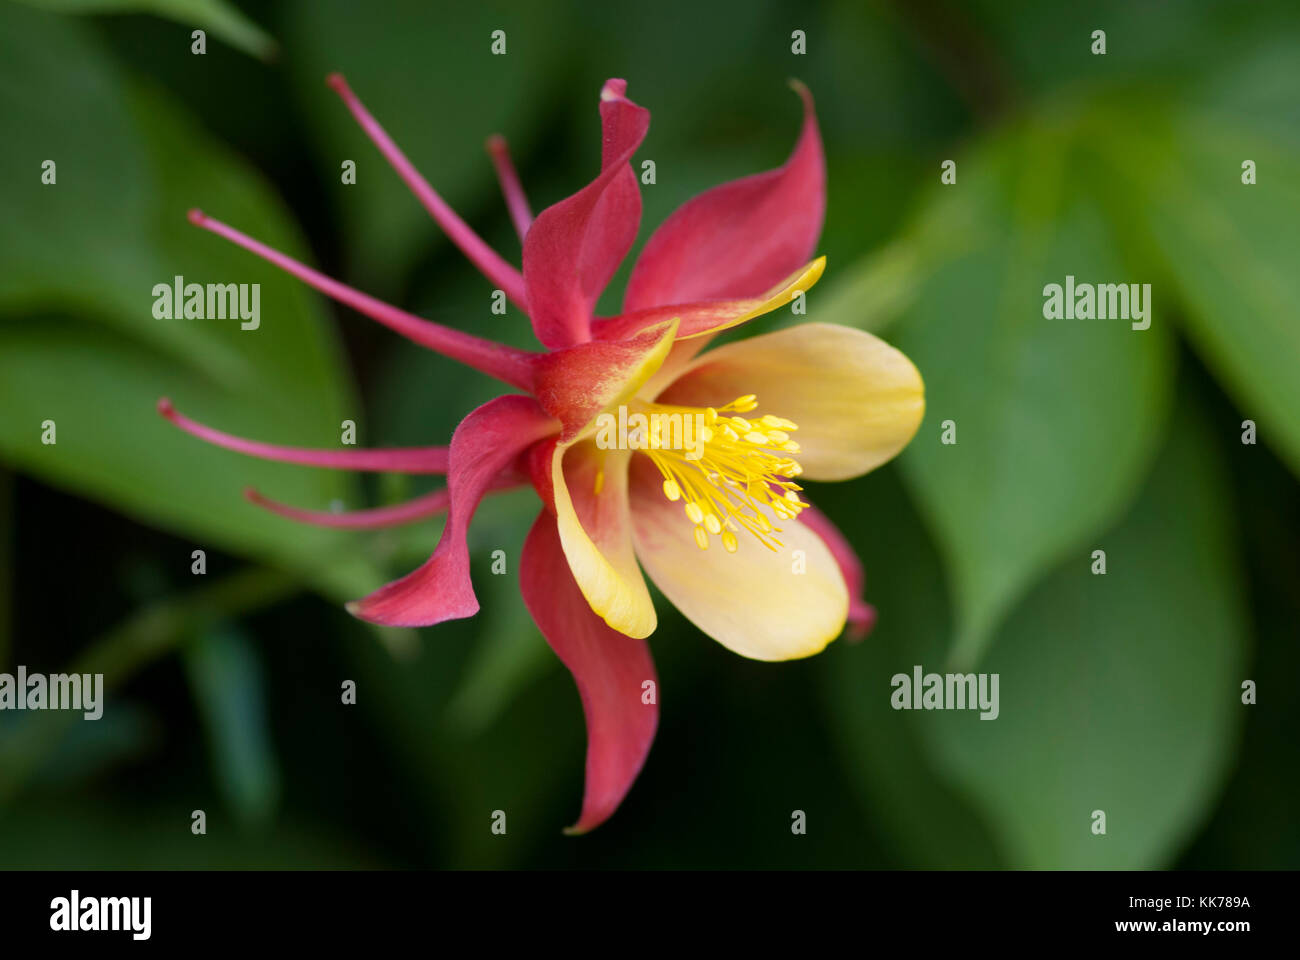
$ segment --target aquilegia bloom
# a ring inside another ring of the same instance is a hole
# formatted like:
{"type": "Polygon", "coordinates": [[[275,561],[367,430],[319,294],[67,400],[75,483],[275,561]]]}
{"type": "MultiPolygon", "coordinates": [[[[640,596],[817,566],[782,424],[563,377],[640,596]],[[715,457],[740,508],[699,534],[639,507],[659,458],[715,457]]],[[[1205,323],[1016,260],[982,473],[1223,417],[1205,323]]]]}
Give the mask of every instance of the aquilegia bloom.
{"type": "Polygon", "coordinates": [[[447,474],[447,489],[400,505],[341,515],[300,510],[248,494],[253,501],[294,519],[341,527],[380,527],[448,512],[440,542],[423,566],[348,607],[360,619],[396,626],[422,626],[474,615],[479,607],[470,581],[466,529],[484,494],[531,482],[545,505],[526,539],[520,563],[522,597],[537,625],[577,681],[589,732],[585,795],[576,833],[596,827],[615,811],[645,761],[657,724],[657,697],[643,695],[657,679],[646,642],[657,620],[642,570],[700,630],[742,656],[775,661],[817,654],[846,627],[863,634],[876,615],[861,599],[862,568],[841,533],[801,498],[795,477],[837,481],[859,475],[894,457],[914,435],[924,408],[922,380],[906,356],[861,330],[813,322],[700,352],[716,333],[786,304],[820,278],[825,258],[810,260],[825,212],[825,166],[811,96],[801,85],[805,121],[795,149],[783,167],[712,188],[683,205],[650,237],[631,274],[620,316],[594,317],[593,305],[637,237],[641,211],[638,180],[629,161],[649,129],[649,112],[626,98],[626,82],[610,79],[601,91],[601,171],[589,185],[533,219],[502,140],[488,141],[508,206],[523,243],[522,272],[497,255],[434,192],[337,75],[329,80],[366,132],[442,228],[488,279],[528,316],[546,353],[517,350],[424,320],[351,289],[194,210],[191,221],[263,257],[339,301],[422,344],[525,392],[498,397],[470,413],[454,431],[449,447],[347,451],[279,447],[234,437],[189,420],[162,399],[159,411],[178,426],[213,443],[256,456],[324,467],[447,474]],[[596,436],[602,413],[679,414],[703,425],[698,449],[611,449],[596,436]]]}

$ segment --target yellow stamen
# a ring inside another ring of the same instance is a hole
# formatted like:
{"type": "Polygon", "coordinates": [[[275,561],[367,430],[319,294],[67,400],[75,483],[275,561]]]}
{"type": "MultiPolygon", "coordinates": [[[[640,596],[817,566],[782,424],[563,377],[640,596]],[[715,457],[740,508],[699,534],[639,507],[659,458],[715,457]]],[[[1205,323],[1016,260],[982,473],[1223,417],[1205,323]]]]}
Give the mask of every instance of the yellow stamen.
{"type": "Polygon", "coordinates": [[[671,502],[683,501],[686,518],[692,523],[695,543],[706,550],[711,536],[719,536],[726,552],[733,553],[740,548],[736,533],[743,528],[774,552],[783,544],[772,534],[782,532],[768,518],[769,513],[779,520],[793,519],[808,505],[799,498],[799,485],[792,480],[803,472],[801,466],[788,455],[798,451],[798,445],[789,439],[789,433],[798,429],[792,421],[769,414],[753,420],[739,415],[758,408],[757,396],[750,394],[715,409],[656,404],[639,404],[638,409],[647,414],[680,415],[682,422],[703,423],[693,447],[671,449],[657,443],[644,450],[662,474],[664,496],[671,502]]]}
{"type": "Polygon", "coordinates": [[[601,450],[597,464],[597,468],[593,484],[593,495],[599,496],[603,489],[605,474],[605,466],[606,452],[601,450]]]}

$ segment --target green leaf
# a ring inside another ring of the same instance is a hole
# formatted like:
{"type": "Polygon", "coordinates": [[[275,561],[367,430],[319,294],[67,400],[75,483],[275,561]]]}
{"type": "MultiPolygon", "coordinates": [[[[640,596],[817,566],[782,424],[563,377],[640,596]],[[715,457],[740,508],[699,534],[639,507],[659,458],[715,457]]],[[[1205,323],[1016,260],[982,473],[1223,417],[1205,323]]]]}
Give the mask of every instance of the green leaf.
{"type": "MultiPolygon", "coordinates": [[[[80,23],[8,6],[0,8],[0,87],[6,94],[1,119],[17,147],[0,156],[0,200],[12,218],[0,246],[6,266],[0,282],[0,457],[30,474],[212,547],[268,559],[304,572],[333,592],[352,593],[373,587],[378,579],[357,551],[358,536],[303,527],[267,515],[241,498],[241,489],[254,485],[270,496],[318,509],[353,497],[353,481],[339,472],[273,464],[210,447],[165,423],[154,410],[159,396],[171,396],[182,411],[234,433],[292,445],[337,446],[343,417],[365,424],[351,391],[334,334],[315,294],[281,272],[186,222],[186,209],[197,204],[278,248],[302,256],[302,245],[282,207],[259,178],[156,92],[129,89],[80,23]],[[247,332],[232,320],[161,320],[153,317],[153,287],[180,274],[193,282],[260,283],[261,327],[247,332]],[[41,184],[41,161],[57,160],[57,183],[41,184]],[[55,421],[57,443],[42,444],[42,422],[55,421]]],[[[188,570],[188,553],[174,562],[188,570]]]]}
{"type": "Polygon", "coordinates": [[[1228,57],[1263,36],[1293,33],[1297,25],[1297,7],[1289,0],[1262,0],[1247,4],[1227,4],[1213,0],[1182,0],[1174,17],[1165,5],[1124,0],[1096,0],[1087,4],[1046,4],[1031,0],[975,0],[961,25],[946,36],[968,35],[969,48],[976,53],[985,49],[996,52],[997,60],[989,64],[994,81],[1027,96],[1088,81],[1113,82],[1118,78],[1164,87],[1203,75],[1209,64],[1228,57]],[[1107,34],[1105,55],[1093,54],[1094,31],[1101,29],[1107,34]]]}
{"type": "MultiPolygon", "coordinates": [[[[125,327],[134,308],[151,333],[158,328],[149,313],[147,293],[115,279],[128,273],[134,262],[149,257],[149,211],[157,199],[148,177],[148,156],[135,127],[124,91],[125,79],[83,25],[13,5],[0,6],[0,116],[10,133],[6,150],[0,153],[0,186],[9,227],[1,239],[4,269],[0,273],[0,309],[69,305],[119,317],[125,327]],[[55,184],[42,184],[45,163],[54,163],[55,184]]],[[[150,261],[135,272],[151,276],[161,271],[150,261]]]]}
{"type": "MultiPolygon", "coordinates": [[[[183,641],[236,615],[247,615],[298,592],[298,583],[292,576],[267,568],[249,568],[227,577],[215,578],[183,594],[155,601],[88,644],[69,667],[68,673],[103,676],[103,691],[109,696],[143,667],[174,651],[183,641]]],[[[8,804],[32,776],[61,749],[60,743],[76,742],[77,713],[67,711],[48,711],[25,715],[23,722],[0,729],[0,805],[8,804]]],[[[100,743],[110,746],[111,736],[100,743]]]]}
{"type": "MultiPolygon", "coordinates": [[[[826,291],[817,291],[809,296],[820,299],[814,310],[816,321],[857,327],[880,336],[915,302],[922,280],[922,259],[918,244],[908,239],[902,239],[860,258],[831,283],[826,291]]],[[[782,317],[781,325],[793,325],[805,319],[798,317],[782,317]]]]}
{"type": "MultiPolygon", "coordinates": [[[[93,722],[64,722],[58,736],[49,738],[28,775],[36,787],[51,787],[67,792],[129,762],[138,761],[158,737],[159,721],[144,706],[122,699],[116,702],[93,722]]],[[[41,735],[24,727],[44,723],[42,714],[7,712],[0,718],[0,765],[7,773],[13,768],[27,765],[29,758],[23,754],[30,739],[41,735]]],[[[73,714],[77,721],[83,718],[83,714],[73,714]]]]}
{"type": "Polygon", "coordinates": [[[62,792],[38,796],[0,820],[0,869],[121,870],[125,864],[137,869],[306,869],[381,869],[399,866],[357,837],[355,830],[289,821],[266,833],[231,830],[226,819],[207,809],[209,837],[220,843],[203,843],[190,832],[193,796],[182,787],[173,795],[159,795],[159,790],[115,793],[116,802],[96,802],[62,792]]]}
{"type": "MultiPolygon", "coordinates": [[[[17,512],[15,508],[14,490],[15,486],[13,473],[0,465],[0,610],[12,610],[17,568],[16,536],[15,536],[17,512]]],[[[0,616],[0,669],[12,664],[11,655],[13,640],[12,616],[0,616]]]]}
{"type": "MultiPolygon", "coordinates": [[[[358,703],[381,733],[398,764],[415,781],[404,797],[428,825],[442,862],[462,868],[496,868],[518,864],[543,837],[557,837],[562,826],[575,818],[581,795],[584,734],[581,708],[571,680],[553,656],[542,680],[514,690],[503,712],[487,725],[468,730],[461,715],[448,714],[464,672],[481,639],[482,622],[471,620],[446,623],[424,633],[415,657],[399,664],[373,644],[350,644],[347,649],[356,670],[358,703]],[[504,810],[508,820],[506,837],[491,833],[493,810],[504,810]]],[[[488,575],[486,565],[475,570],[476,590],[488,575]]],[[[529,631],[538,646],[545,647],[540,635],[529,631]]],[[[517,595],[511,602],[523,606],[517,595]]]]}
{"type": "Polygon", "coordinates": [[[537,511],[537,501],[530,491],[514,501],[523,500],[522,509],[517,509],[503,497],[494,497],[489,503],[491,525],[486,533],[481,528],[474,533],[472,545],[476,554],[491,558],[492,576],[479,576],[475,588],[483,597],[479,637],[455,694],[447,708],[448,720],[458,725],[465,736],[480,735],[505,712],[516,697],[554,667],[555,656],[532,621],[520,595],[517,566],[520,554],[504,548],[518,542],[519,531],[528,530],[537,511]],[[506,573],[498,574],[493,552],[503,550],[506,573]]]}
{"type": "Polygon", "coordinates": [[[262,825],[274,814],[280,792],[280,771],[273,754],[266,709],[264,672],[259,656],[247,637],[227,624],[205,632],[183,648],[183,660],[210,747],[215,780],[237,818],[246,825],[262,825]]]}
{"type": "Polygon", "coordinates": [[[1254,683],[1257,702],[1244,707],[1246,718],[1232,778],[1203,833],[1179,869],[1296,869],[1300,864],[1300,832],[1272,827],[1291,822],[1295,796],[1300,796],[1300,765],[1278,761],[1295,753],[1295,731],[1300,729],[1300,699],[1294,695],[1293,677],[1300,676],[1300,644],[1295,643],[1295,624],[1300,621],[1300,557],[1294,547],[1300,540],[1300,503],[1294,478],[1279,461],[1249,454],[1248,465],[1238,464],[1234,470],[1235,502],[1250,505],[1237,513],[1242,531],[1243,567],[1248,574],[1250,614],[1255,642],[1250,661],[1239,680],[1254,683]]]}
{"type": "Polygon", "coordinates": [[[1239,688],[1248,633],[1235,556],[1235,534],[1225,516],[1230,497],[1202,412],[1185,402],[1173,425],[1169,441],[1141,495],[1121,523],[1094,541],[1106,554],[1106,575],[1093,575],[1089,551],[1080,551],[1031,594],[1004,626],[980,670],[999,674],[999,716],[986,722],[969,710],[916,713],[935,757],[955,782],[975,797],[993,826],[1009,866],[1036,868],[1158,868],[1168,864],[1202,820],[1222,787],[1244,717],[1239,688]],[[1092,833],[1093,811],[1105,812],[1106,835],[1092,833]]]}
{"type": "Polygon", "coordinates": [[[927,419],[901,459],[904,474],[942,548],[956,600],[957,624],[953,661],[970,665],[978,659],[1001,618],[1043,571],[1115,517],[1135,493],[1153,454],[1169,400],[1170,341],[1166,322],[1135,332],[1127,319],[1045,319],[1043,287],[1074,275],[1080,283],[1123,282],[1131,278],[1115,252],[1115,241],[1089,190],[1090,175],[1068,118],[1059,116],[1011,130],[959,165],[957,184],[943,188],[916,230],[926,277],[894,335],[897,344],[919,367],[927,388],[927,419]],[[941,443],[948,420],[955,425],[956,444],[941,443]]]}
{"type": "MultiPolygon", "coordinates": [[[[1192,341],[1206,365],[1221,379],[1245,418],[1256,421],[1259,440],[1275,448],[1300,475],[1300,377],[1296,374],[1300,351],[1300,232],[1300,150],[1290,141],[1276,139],[1272,127],[1242,121],[1235,115],[1152,107],[1146,110],[1133,108],[1110,128],[1126,130],[1124,151],[1112,149],[1107,153],[1120,173],[1138,184],[1139,208],[1164,269],[1173,282],[1171,293],[1185,307],[1182,317],[1192,341]],[[1241,180],[1246,159],[1255,163],[1257,183],[1248,186],[1241,180]],[[1154,136],[1161,135],[1160,163],[1147,162],[1154,136]]],[[[1237,433],[1239,423],[1224,426],[1237,433]]]]}
{"type": "Polygon", "coordinates": [[[29,4],[59,13],[77,14],[151,13],[185,25],[204,29],[246,53],[264,60],[271,59],[277,51],[275,41],[260,27],[241,13],[238,8],[222,0],[22,0],[29,4]]]}
{"type": "Polygon", "coordinates": [[[913,506],[908,502],[895,471],[887,468],[853,483],[816,489],[811,496],[830,515],[859,551],[867,576],[867,598],[877,607],[879,621],[861,645],[840,640],[818,658],[828,710],[844,770],[857,789],[873,826],[893,846],[897,863],[912,868],[950,869],[991,868],[1002,865],[987,825],[963,793],[951,787],[931,757],[915,715],[890,709],[890,679],[899,672],[910,673],[914,663],[942,663],[950,637],[951,612],[944,601],[943,568],[913,506]]]}

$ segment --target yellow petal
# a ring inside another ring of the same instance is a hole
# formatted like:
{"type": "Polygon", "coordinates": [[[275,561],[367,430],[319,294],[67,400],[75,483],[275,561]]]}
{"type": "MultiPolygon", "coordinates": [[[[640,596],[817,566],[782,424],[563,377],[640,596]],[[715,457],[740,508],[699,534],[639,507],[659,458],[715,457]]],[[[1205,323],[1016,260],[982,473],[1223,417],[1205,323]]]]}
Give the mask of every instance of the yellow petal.
{"type": "Polygon", "coordinates": [[[700,355],[659,395],[659,402],[700,407],[721,404],[741,394],[757,393],[760,412],[785,418],[799,425],[791,437],[800,446],[795,458],[803,468],[803,477],[814,480],[842,480],[865,473],[894,457],[912,439],[924,415],[924,384],[914,365],[898,350],[874,336],[858,329],[823,323],[808,323],[725,345],[700,355]]]}
{"type": "Polygon", "coordinates": [[[632,463],[631,507],[637,556],[648,575],[671,602],[703,632],[736,653],[756,660],[775,661],[802,658],[818,653],[842,632],[849,609],[848,591],[836,561],[823,540],[799,520],[779,520],[781,549],[773,552],[747,533],[701,550],[693,533],[697,528],[684,517],[679,505],[663,498],[659,474],[645,456],[635,456],[632,463]]]}
{"type": "Polygon", "coordinates": [[[707,347],[712,338],[711,334],[685,339],[680,339],[674,342],[666,358],[658,369],[642,386],[639,395],[644,399],[653,400],[665,389],[676,380],[702,350],[707,347]]]}
{"type": "Polygon", "coordinates": [[[567,447],[558,443],[552,458],[552,477],[558,530],[566,558],[578,586],[594,612],[613,629],[635,638],[644,638],[653,632],[657,623],[655,610],[634,555],[628,500],[628,473],[629,451],[600,450],[590,441],[567,447]]]}
{"type": "Polygon", "coordinates": [[[691,339],[697,337],[712,335],[773,311],[791,302],[799,292],[806,293],[820,278],[825,269],[826,259],[823,255],[812,261],[789,278],[758,299],[742,313],[707,329],[681,334],[678,339],[691,339]]]}
{"type": "MultiPolygon", "coordinates": [[[[797,292],[806,291],[820,279],[825,267],[826,257],[818,257],[763,297],[746,301],[720,301],[714,304],[708,318],[686,312],[671,351],[655,372],[643,384],[640,395],[647,399],[654,399],[689,365],[691,360],[719,333],[784,306],[792,300],[797,292]]],[[[618,323],[630,329],[641,329],[640,325],[658,317],[677,316],[675,307],[670,306],[616,318],[606,322],[613,331],[618,323]]],[[[698,305],[679,305],[684,312],[698,305]]]]}
{"type": "Polygon", "coordinates": [[[593,326],[593,332],[597,340],[621,340],[631,336],[643,334],[648,329],[671,319],[680,320],[680,327],[676,334],[679,340],[707,337],[773,311],[791,302],[798,293],[808,291],[820,278],[825,269],[826,257],[818,257],[766,292],[754,298],[726,300],[707,300],[656,306],[596,320],[593,326]]]}
{"type": "Polygon", "coordinates": [[[679,322],[675,318],[652,325],[629,339],[621,341],[589,341],[536,357],[534,392],[544,409],[563,424],[561,440],[567,444],[593,429],[595,419],[601,412],[632,399],[660,368],[673,349],[679,322]]]}

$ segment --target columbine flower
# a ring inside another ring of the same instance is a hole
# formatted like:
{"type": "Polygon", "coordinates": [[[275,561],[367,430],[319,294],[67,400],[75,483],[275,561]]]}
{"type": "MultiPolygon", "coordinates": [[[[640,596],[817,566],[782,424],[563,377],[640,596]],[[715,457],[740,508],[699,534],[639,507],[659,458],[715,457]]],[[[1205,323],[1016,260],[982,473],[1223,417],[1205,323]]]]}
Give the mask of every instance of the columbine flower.
{"type": "Polygon", "coordinates": [[[656,674],[645,639],[657,624],[642,570],[699,629],[742,656],[775,661],[815,655],[848,626],[862,635],[876,615],[861,599],[862,568],[842,535],[802,497],[796,478],[842,481],[870,470],[898,454],[918,428],[924,405],[921,378],[903,354],[861,330],[813,322],[701,352],[715,334],[786,304],[820,278],[825,258],[811,259],[825,211],[824,159],[810,93],[800,84],[804,127],[784,166],[711,189],[683,205],[650,237],[631,274],[621,315],[593,317],[597,298],[636,239],[641,210],[638,180],[629,162],[648,130],[649,112],[626,98],[624,80],[608,80],[600,94],[602,170],[590,184],[533,219],[502,139],[487,144],[523,246],[522,273],[489,248],[428,185],[338,75],[328,79],[370,138],[456,245],[530,320],[546,352],[520,351],[424,320],[337,282],[196,210],[190,220],[290,272],[315,288],[415,341],[524,391],[487,402],[460,422],[448,447],[342,451],[279,447],[239,438],[193,422],[162,399],[159,412],[181,428],[218,445],[268,459],[344,469],[447,474],[447,488],[404,504],[341,515],[300,510],[248,493],[254,502],[296,520],[352,529],[393,525],[448,511],[441,539],[426,564],[347,607],[357,617],[383,625],[422,626],[474,615],[479,610],[469,575],[466,528],[486,492],[531,482],[545,506],[527,537],[520,563],[522,597],[543,635],[574,676],[582,699],[589,735],[584,802],[573,833],[594,828],[615,811],[645,761],[657,724],[656,674]],[[598,448],[594,438],[598,415],[622,406],[635,412],[701,415],[705,426],[698,458],[662,446],[638,451],[598,448]]]}

